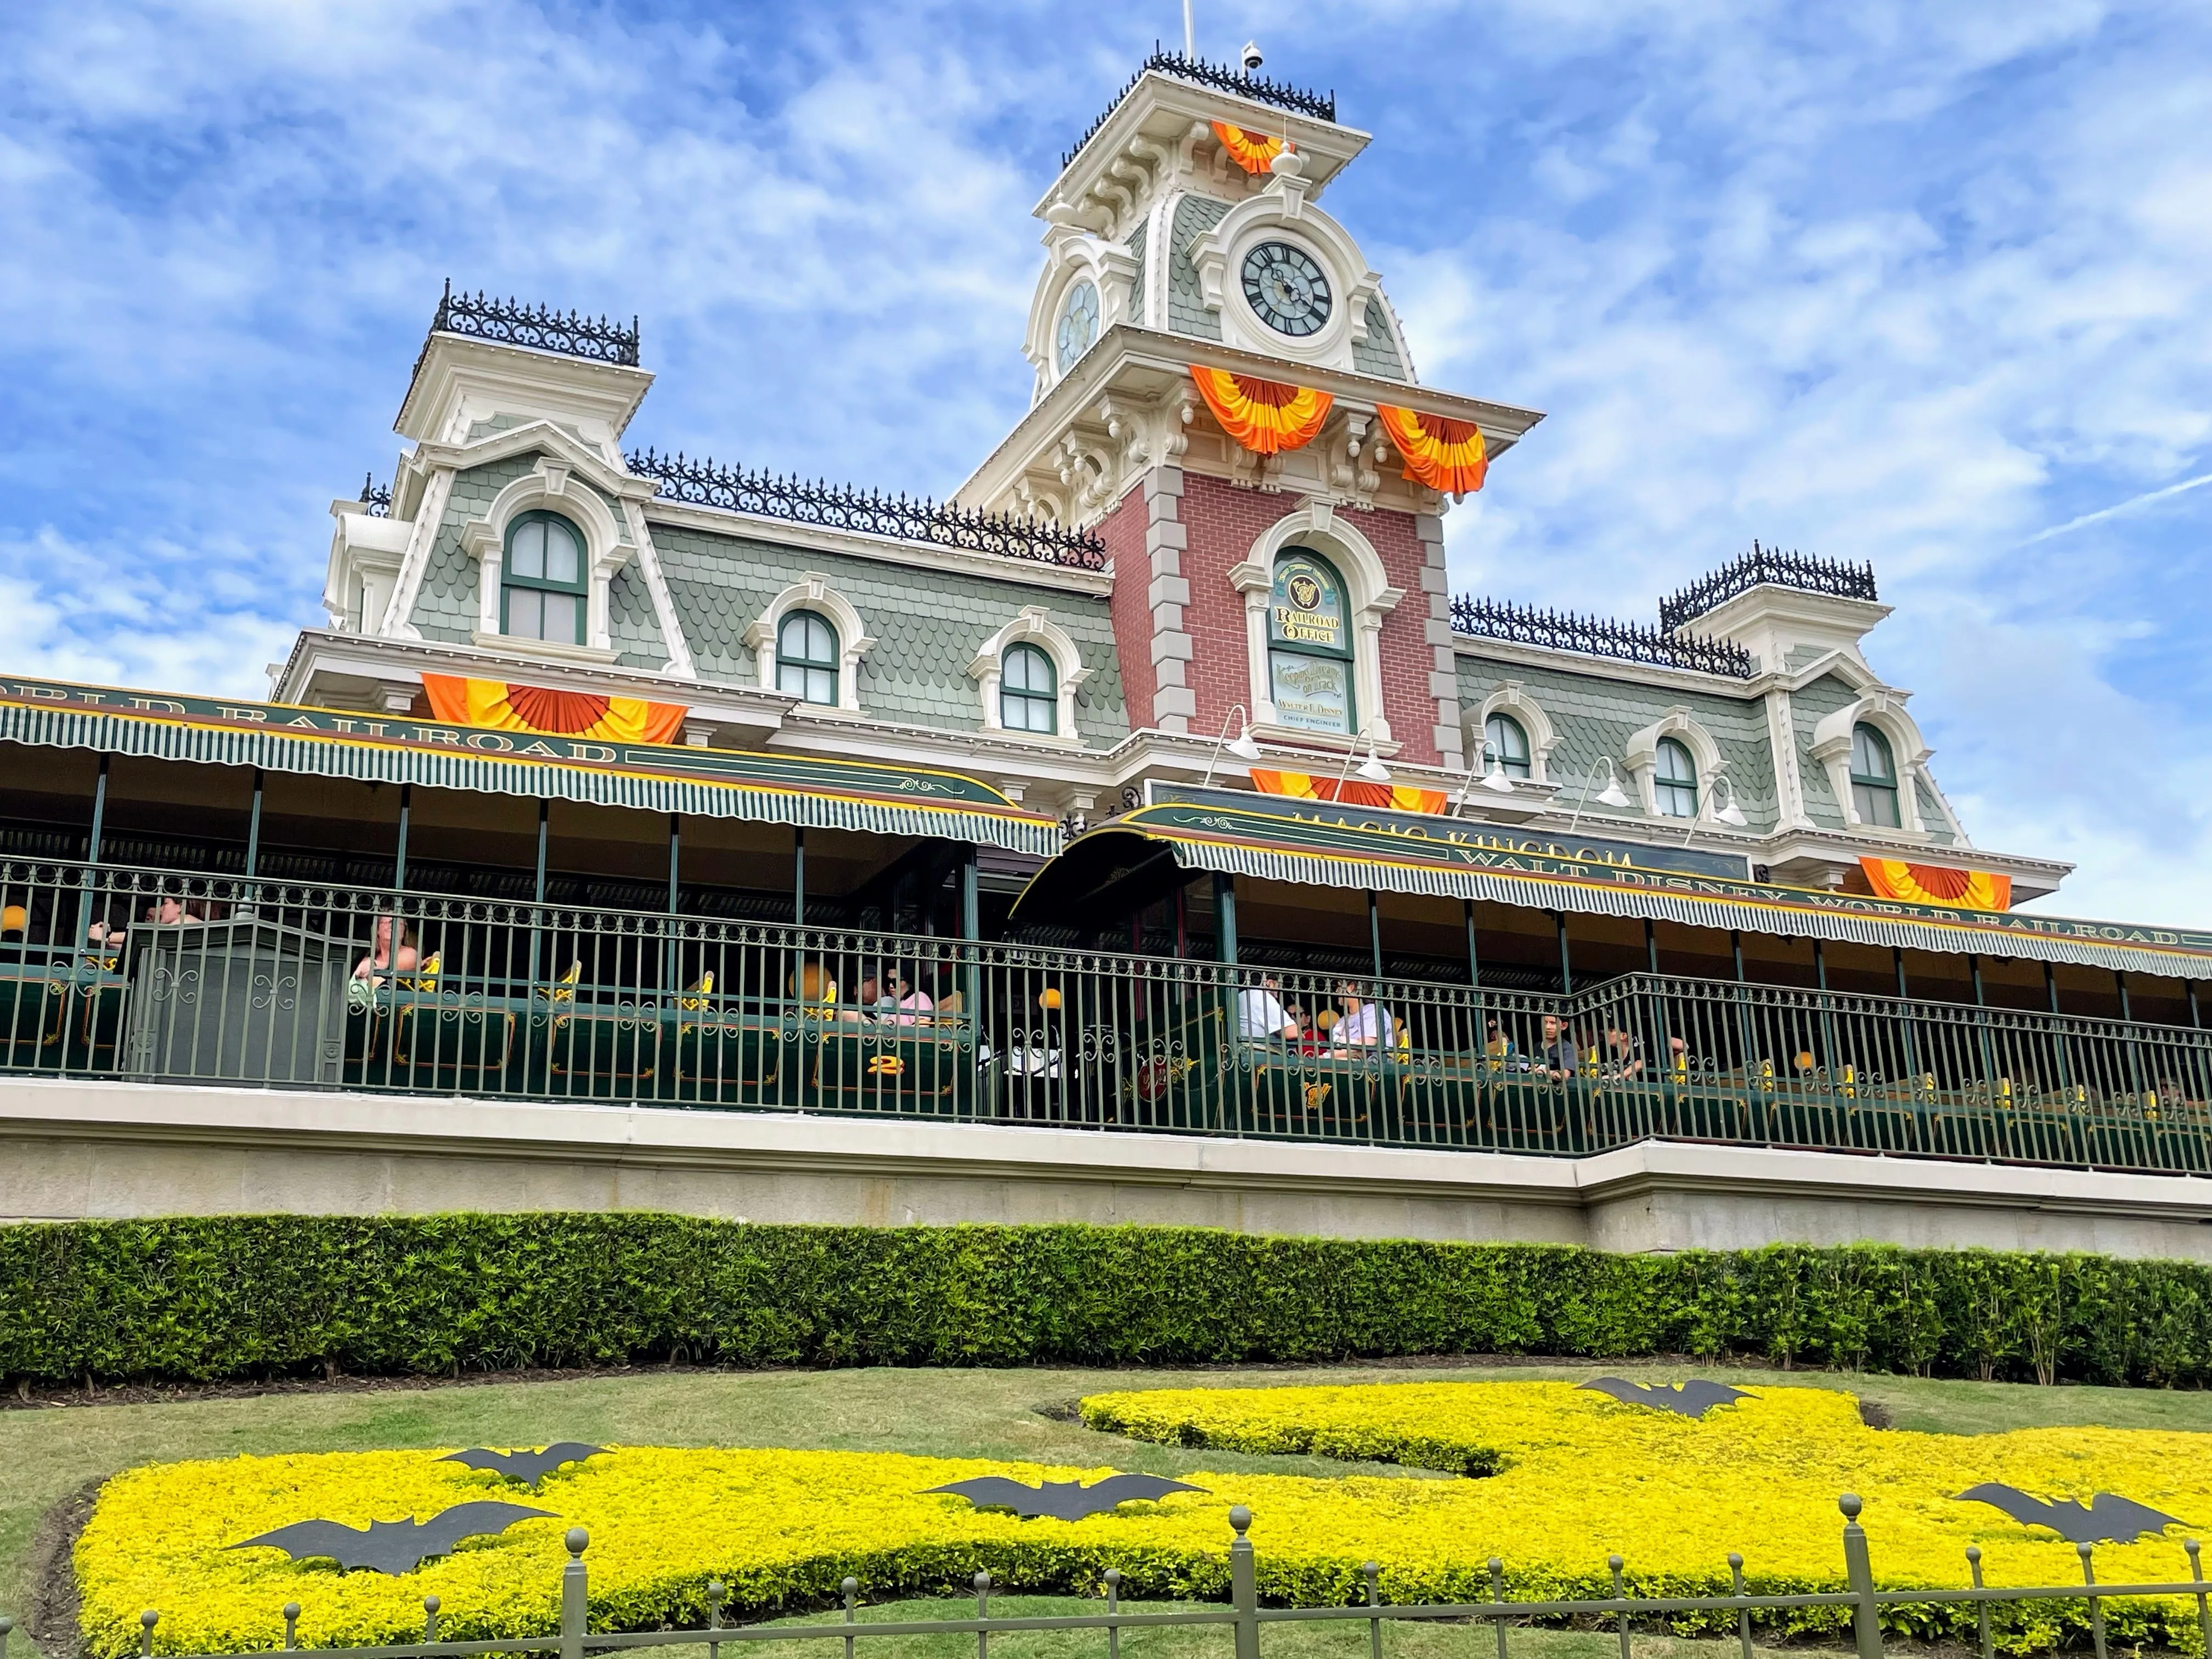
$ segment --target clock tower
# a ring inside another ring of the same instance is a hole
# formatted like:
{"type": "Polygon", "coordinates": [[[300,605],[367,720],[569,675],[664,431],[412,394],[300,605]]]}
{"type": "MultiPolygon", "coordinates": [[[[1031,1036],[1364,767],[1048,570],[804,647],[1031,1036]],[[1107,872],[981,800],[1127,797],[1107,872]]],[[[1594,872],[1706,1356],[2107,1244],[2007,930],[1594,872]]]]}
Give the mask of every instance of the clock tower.
{"type": "Polygon", "coordinates": [[[1468,751],[1454,675],[1441,516],[1540,416],[1421,386],[1396,312],[1353,236],[1320,204],[1329,185],[1367,147],[1369,135],[1338,122],[1333,100],[1170,53],[1156,53],[1076,147],[1036,207],[1045,253],[1023,348],[1036,374],[1031,410],[958,492],[962,503],[1095,528],[1113,556],[1115,631],[1133,728],[1207,740],[1243,719],[1281,766],[1372,749],[1395,766],[1462,771],[1468,751]]]}

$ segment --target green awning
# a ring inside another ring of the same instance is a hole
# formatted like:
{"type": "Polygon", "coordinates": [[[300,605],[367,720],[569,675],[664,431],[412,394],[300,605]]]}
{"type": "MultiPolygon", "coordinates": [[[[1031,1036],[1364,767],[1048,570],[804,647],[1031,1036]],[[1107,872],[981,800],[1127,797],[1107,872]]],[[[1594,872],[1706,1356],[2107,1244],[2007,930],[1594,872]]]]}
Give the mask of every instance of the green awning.
{"type": "Polygon", "coordinates": [[[1397,821],[1357,826],[1290,810],[1265,811],[1208,801],[1169,801],[1145,806],[1079,836],[1033,878],[1014,908],[1018,921],[1048,915],[1103,921],[1123,902],[1146,902],[1176,871],[1223,872],[1292,884],[1478,900],[1542,910],[1671,921],[1696,927],[1926,951],[2061,962],[2178,978],[2212,978],[2212,933],[2003,912],[1979,912],[1501,848],[1477,826],[1437,817],[1432,829],[1397,821]]]}
{"type": "Polygon", "coordinates": [[[961,774],[781,754],[611,743],[286,705],[212,699],[11,678],[0,682],[0,741],[295,773],[793,825],[949,839],[1048,857],[1063,839],[1055,821],[1023,810],[991,786],[961,774]]]}

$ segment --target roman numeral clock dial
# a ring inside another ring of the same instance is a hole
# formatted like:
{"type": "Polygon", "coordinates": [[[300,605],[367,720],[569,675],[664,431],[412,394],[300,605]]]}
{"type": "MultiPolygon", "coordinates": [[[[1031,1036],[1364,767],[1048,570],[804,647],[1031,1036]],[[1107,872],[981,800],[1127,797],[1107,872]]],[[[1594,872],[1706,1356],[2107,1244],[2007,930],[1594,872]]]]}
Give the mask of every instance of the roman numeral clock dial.
{"type": "Polygon", "coordinates": [[[1270,241],[1255,246],[1245,257],[1242,268],[1243,291],[1253,312],[1266,325],[1287,337],[1300,339],[1317,332],[1327,322],[1331,313],[1332,296],[1328,279],[1317,263],[1303,250],[1284,242],[1270,241]]]}

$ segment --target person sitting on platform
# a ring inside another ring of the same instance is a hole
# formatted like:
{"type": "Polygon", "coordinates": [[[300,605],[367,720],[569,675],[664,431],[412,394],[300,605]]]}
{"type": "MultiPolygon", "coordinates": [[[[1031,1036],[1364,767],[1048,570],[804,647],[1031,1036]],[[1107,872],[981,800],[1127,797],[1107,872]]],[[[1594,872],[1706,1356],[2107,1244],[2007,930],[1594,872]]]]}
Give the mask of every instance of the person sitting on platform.
{"type": "Polygon", "coordinates": [[[840,1011],[838,1018],[849,1023],[872,1021],[880,1017],[891,1005],[891,1000],[883,994],[878,975],[870,972],[859,981],[857,994],[854,1003],[840,1011]]]}
{"type": "Polygon", "coordinates": [[[1239,1039],[1249,1042],[1297,1042],[1301,1035],[1298,1023],[1279,998],[1280,983],[1274,975],[1264,975],[1257,986],[1249,987],[1237,994],[1239,1039]]]}
{"type": "Polygon", "coordinates": [[[1512,1068],[1517,1055],[1517,1048],[1512,1038],[1506,1033],[1498,1020],[1493,1018],[1488,1022],[1485,1050],[1486,1055],[1502,1068],[1512,1068]]]}
{"type": "Polygon", "coordinates": [[[419,957],[411,926],[386,914],[376,918],[371,951],[356,964],[352,978],[369,983],[372,988],[381,988],[386,974],[409,972],[418,966],[419,957]]]}
{"type": "Polygon", "coordinates": [[[1578,1041],[1562,1016],[1546,1013],[1541,1020],[1541,1045],[1538,1057],[1539,1067],[1554,1080],[1564,1081],[1575,1077],[1580,1070],[1582,1055],[1578,1041]]]}
{"type": "Polygon", "coordinates": [[[890,976],[892,989],[884,1000],[891,1005],[889,1017],[894,1024],[903,1025],[933,1024],[934,1002],[929,993],[916,988],[904,967],[894,970],[890,976]]]}
{"type": "Polygon", "coordinates": [[[1609,1023],[1605,1026],[1599,1059],[1601,1073],[1605,1078],[1624,1080],[1639,1078],[1645,1065],[1639,1043],[1619,1024],[1609,1023]]]}
{"type": "Polygon", "coordinates": [[[1340,1015],[1331,1030],[1331,1041],[1339,1052],[1349,1048],[1387,1047],[1391,1041],[1392,1017],[1379,1003],[1363,1000],[1355,983],[1346,981],[1339,987],[1340,1015]]]}
{"type": "MultiPolygon", "coordinates": [[[[164,926],[176,926],[222,919],[226,908],[207,899],[163,896],[148,907],[142,918],[144,922],[164,926]]],[[[94,921],[87,935],[94,945],[119,942],[126,929],[109,919],[94,921]]]]}

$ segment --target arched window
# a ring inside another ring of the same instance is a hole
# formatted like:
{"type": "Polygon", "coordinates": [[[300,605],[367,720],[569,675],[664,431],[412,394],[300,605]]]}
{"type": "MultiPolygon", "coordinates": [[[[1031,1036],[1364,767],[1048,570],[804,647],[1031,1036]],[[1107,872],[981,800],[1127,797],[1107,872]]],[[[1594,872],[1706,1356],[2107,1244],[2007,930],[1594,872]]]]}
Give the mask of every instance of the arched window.
{"type": "Polygon", "coordinates": [[[1017,643],[1007,647],[1000,666],[1000,720],[1006,730],[1053,734],[1057,732],[1058,678],[1055,665],[1047,653],[1034,644],[1017,643]]]}
{"type": "Polygon", "coordinates": [[[1861,823],[1896,829],[1902,826],[1897,772],[1890,744],[1878,728],[1861,722],[1853,727],[1850,757],[1850,783],[1854,807],[1861,823]]]}
{"type": "Polygon", "coordinates": [[[1680,818],[1695,818],[1698,811],[1698,787],[1696,764],[1689,750],[1675,738],[1662,738],[1656,744],[1653,780],[1656,803],[1662,815],[1680,818]]]}
{"type": "Polygon", "coordinates": [[[1486,769],[1493,763],[1510,778],[1526,780],[1531,776],[1530,749],[1526,732],[1516,719],[1498,712],[1490,716],[1485,725],[1486,748],[1484,760],[1486,769]]]}
{"type": "Polygon", "coordinates": [[[777,630],[777,690],[799,696],[807,702],[835,706],[838,701],[839,646],[836,629],[824,618],[813,611],[794,610],[781,619],[777,630]]]}
{"type": "Polygon", "coordinates": [[[580,645],[584,643],[586,608],[583,538],[569,521],[549,513],[535,511],[520,514],[509,528],[501,568],[501,632],[507,635],[580,645]]]}
{"type": "Polygon", "coordinates": [[[1348,733],[1357,731],[1352,683],[1352,653],[1344,586],[1335,568],[1318,554],[1304,547],[1289,547],[1279,553],[1274,567],[1268,619],[1269,690],[1279,725],[1296,730],[1348,733]]]}

